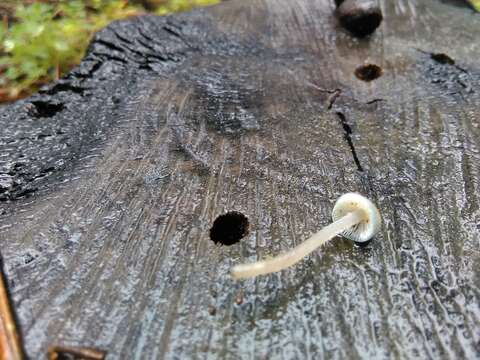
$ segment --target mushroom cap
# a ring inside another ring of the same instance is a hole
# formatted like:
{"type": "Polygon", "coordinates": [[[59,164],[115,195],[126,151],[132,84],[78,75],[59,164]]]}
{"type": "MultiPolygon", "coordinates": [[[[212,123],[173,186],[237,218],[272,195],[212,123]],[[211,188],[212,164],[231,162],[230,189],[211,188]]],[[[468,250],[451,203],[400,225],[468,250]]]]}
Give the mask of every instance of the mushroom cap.
{"type": "Polygon", "coordinates": [[[367,198],[357,193],[346,193],[339,198],[335,204],[332,213],[332,219],[335,221],[356,210],[362,210],[366,218],[356,225],[342,232],[341,235],[353,241],[361,243],[369,241],[376,233],[378,233],[381,227],[381,216],[376,206],[367,198]]]}

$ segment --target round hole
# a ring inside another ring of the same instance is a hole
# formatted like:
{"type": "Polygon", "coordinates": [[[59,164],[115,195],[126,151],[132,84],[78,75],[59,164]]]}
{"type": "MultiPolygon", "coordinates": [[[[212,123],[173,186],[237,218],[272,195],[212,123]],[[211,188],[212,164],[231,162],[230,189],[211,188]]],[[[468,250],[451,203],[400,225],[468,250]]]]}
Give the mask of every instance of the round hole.
{"type": "Polygon", "coordinates": [[[382,11],[376,2],[372,1],[362,1],[354,0],[337,2],[338,7],[337,12],[341,25],[354,35],[361,38],[365,37],[373,33],[380,25],[383,19],[382,11]]]}
{"type": "Polygon", "coordinates": [[[374,64],[367,64],[365,65],[360,66],[355,70],[355,74],[358,79],[368,82],[376,79],[380,77],[383,73],[382,68],[374,64]]]}
{"type": "Polygon", "coordinates": [[[240,213],[232,211],[222,215],[216,218],[210,231],[210,236],[211,240],[217,243],[228,246],[232,245],[236,243],[248,233],[249,223],[247,217],[240,213]]]}

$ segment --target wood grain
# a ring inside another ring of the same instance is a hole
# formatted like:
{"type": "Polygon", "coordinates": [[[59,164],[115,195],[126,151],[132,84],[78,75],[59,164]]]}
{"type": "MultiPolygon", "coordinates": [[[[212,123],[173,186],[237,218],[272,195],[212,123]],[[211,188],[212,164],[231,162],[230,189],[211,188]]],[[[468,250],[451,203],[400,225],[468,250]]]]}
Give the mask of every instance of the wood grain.
{"type": "Polygon", "coordinates": [[[339,27],[333,15],[334,4],[326,0],[250,0],[225,3],[208,9],[164,18],[149,16],[114,23],[96,36],[82,64],[64,79],[35,96],[0,110],[0,243],[27,351],[32,358],[41,358],[52,343],[105,349],[111,359],[208,358],[350,359],[371,358],[473,359],[480,355],[479,198],[480,81],[479,43],[480,18],[467,8],[433,0],[380,1],[385,21],[372,37],[357,41],[339,27]],[[229,277],[230,266],[276,254],[298,243],[329,222],[334,201],[347,190],[364,193],[377,203],[385,220],[382,233],[364,249],[339,238],[286,272],[237,283],[229,277]],[[250,233],[236,245],[221,247],[209,239],[209,230],[217,215],[236,210],[249,217],[250,233]],[[382,66],[383,76],[371,82],[360,81],[353,72],[366,62],[382,66]],[[456,64],[441,64],[430,56],[435,53],[447,53],[456,64]]]}

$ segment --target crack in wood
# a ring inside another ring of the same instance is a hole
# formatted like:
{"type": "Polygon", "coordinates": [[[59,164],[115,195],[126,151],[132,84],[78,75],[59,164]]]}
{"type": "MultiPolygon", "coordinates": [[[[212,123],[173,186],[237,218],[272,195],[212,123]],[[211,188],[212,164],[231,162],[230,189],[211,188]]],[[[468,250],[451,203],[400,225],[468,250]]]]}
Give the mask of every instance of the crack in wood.
{"type": "Polygon", "coordinates": [[[478,288],[475,264],[478,211],[479,97],[478,44],[459,34],[473,34],[480,23],[467,14],[433,0],[398,11],[398,3],[381,1],[389,26],[380,36],[353,43],[339,30],[325,1],[268,0],[252,2],[228,2],[217,8],[163,18],[147,16],[113,23],[96,37],[122,47],[122,54],[93,41],[85,60],[53,89],[0,109],[0,247],[5,257],[15,305],[30,358],[42,358],[51,344],[70,341],[107,350],[111,358],[188,358],[197,353],[223,359],[255,352],[259,358],[291,354],[309,358],[333,357],[342,358],[379,357],[389,353],[399,358],[474,358],[478,353],[478,288]],[[276,253],[295,244],[328,217],[331,196],[347,189],[366,193],[377,201],[385,221],[384,231],[364,250],[341,240],[318,254],[322,260],[309,259],[287,272],[253,282],[233,283],[227,273],[233,261],[276,253]],[[247,215],[251,222],[251,233],[236,246],[217,248],[207,234],[218,214],[235,210],[247,215]],[[389,68],[388,76],[365,87],[351,76],[359,57],[375,60],[389,68]],[[469,74],[451,65],[453,60],[439,52],[435,59],[410,49],[420,39],[424,49],[448,51],[469,74]],[[61,112],[47,106],[41,119],[33,102],[65,105],[61,112]],[[270,333],[289,325],[299,337],[280,332],[272,345],[270,333]],[[192,49],[164,27],[165,24],[197,48],[192,49]],[[150,58],[151,53],[180,62],[150,58]],[[321,338],[325,348],[310,341],[321,338]],[[408,22],[400,20],[415,11],[408,22]]]}
{"type": "Polygon", "coordinates": [[[341,112],[336,112],[336,114],[339,119],[341,124],[344,131],[344,137],[348,144],[351,150],[354,161],[357,167],[358,171],[363,172],[363,167],[362,167],[359,159],[351,136],[352,132],[352,130],[346,119],[345,115],[341,112]]]}

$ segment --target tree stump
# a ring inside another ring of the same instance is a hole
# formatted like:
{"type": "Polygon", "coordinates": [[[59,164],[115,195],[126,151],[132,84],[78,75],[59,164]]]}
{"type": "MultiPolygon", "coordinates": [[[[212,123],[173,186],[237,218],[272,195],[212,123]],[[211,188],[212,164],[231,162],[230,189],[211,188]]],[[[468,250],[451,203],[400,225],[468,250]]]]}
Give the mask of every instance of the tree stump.
{"type": "Polygon", "coordinates": [[[61,80],[36,95],[0,109],[0,247],[27,353],[34,359],[42,358],[52,343],[107,349],[111,358],[136,359],[232,358],[339,359],[374,358],[474,358],[480,356],[480,278],[479,274],[480,184],[480,41],[480,16],[452,1],[381,1],[384,20],[377,32],[367,39],[356,39],[340,27],[334,15],[335,3],[325,0],[254,0],[227,2],[215,7],[167,17],[146,16],[113,23],[95,36],[81,65],[61,80]],[[334,200],[347,191],[361,192],[378,204],[384,219],[383,232],[364,248],[339,237],[290,270],[236,283],[229,275],[230,266],[277,254],[299,243],[329,222],[334,200]],[[209,239],[214,219],[232,210],[248,219],[248,233],[229,247],[209,239]]]}

